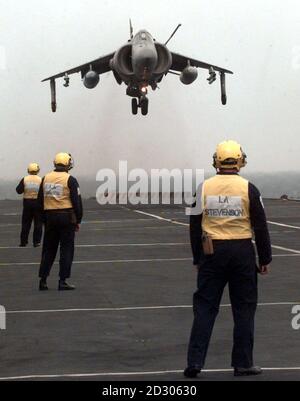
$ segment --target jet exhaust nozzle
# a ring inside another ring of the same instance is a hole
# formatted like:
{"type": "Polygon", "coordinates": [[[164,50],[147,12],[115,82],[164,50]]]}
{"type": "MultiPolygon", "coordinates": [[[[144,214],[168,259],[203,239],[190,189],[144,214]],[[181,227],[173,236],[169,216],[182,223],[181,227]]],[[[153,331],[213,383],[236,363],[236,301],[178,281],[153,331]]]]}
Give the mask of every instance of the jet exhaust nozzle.
{"type": "Polygon", "coordinates": [[[181,82],[185,85],[189,85],[196,81],[198,77],[198,71],[196,67],[187,66],[182,72],[180,76],[180,78],[181,82]]]}
{"type": "Polygon", "coordinates": [[[94,71],[88,71],[84,78],[84,86],[88,89],[92,89],[96,87],[99,83],[100,82],[100,78],[99,74],[94,71]]]}

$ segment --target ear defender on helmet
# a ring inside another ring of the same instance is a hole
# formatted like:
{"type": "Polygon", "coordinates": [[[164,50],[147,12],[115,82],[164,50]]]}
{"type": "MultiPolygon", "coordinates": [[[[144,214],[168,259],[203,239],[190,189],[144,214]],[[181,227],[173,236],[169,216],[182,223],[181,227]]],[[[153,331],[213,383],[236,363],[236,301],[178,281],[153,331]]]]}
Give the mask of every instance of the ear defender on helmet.
{"type": "Polygon", "coordinates": [[[57,167],[62,167],[69,171],[74,167],[74,161],[71,154],[67,153],[60,153],[56,155],[54,162],[54,166],[57,167]]]}
{"type": "Polygon", "coordinates": [[[217,153],[214,153],[213,160],[213,166],[216,170],[218,168],[217,161],[217,153]]]}
{"type": "Polygon", "coordinates": [[[242,155],[242,157],[240,163],[240,168],[242,168],[246,166],[247,164],[247,156],[246,154],[242,149],[241,147],[242,155]]]}
{"type": "Polygon", "coordinates": [[[69,170],[72,170],[74,167],[74,160],[71,154],[69,154],[70,159],[69,166],[69,170]]]}

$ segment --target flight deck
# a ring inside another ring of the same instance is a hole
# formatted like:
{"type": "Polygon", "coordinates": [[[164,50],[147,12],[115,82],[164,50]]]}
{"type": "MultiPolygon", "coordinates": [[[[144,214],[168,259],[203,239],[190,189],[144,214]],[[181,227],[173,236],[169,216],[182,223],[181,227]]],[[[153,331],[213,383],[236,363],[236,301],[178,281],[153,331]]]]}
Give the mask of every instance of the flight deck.
{"type": "MultiPolygon", "coordinates": [[[[186,354],[193,319],[192,300],[196,287],[196,270],[192,265],[188,221],[183,206],[99,206],[95,200],[85,201],[85,217],[76,241],[76,253],[71,284],[76,285],[76,292],[58,292],[58,264],[54,266],[48,282],[50,292],[38,292],[38,273],[41,251],[30,246],[26,249],[18,248],[22,203],[17,201],[0,201],[0,304],[6,308],[6,330],[0,330],[0,380],[85,380],[112,381],[185,380],[182,373],[186,365],[186,354]]],[[[300,331],[292,328],[292,308],[300,304],[300,202],[293,201],[265,200],[267,214],[273,246],[274,257],[270,276],[259,278],[259,304],[256,323],[255,362],[265,369],[263,376],[248,378],[234,378],[230,367],[233,330],[232,315],[226,290],[209,351],[206,368],[196,381],[229,380],[300,380],[300,331]]]]}

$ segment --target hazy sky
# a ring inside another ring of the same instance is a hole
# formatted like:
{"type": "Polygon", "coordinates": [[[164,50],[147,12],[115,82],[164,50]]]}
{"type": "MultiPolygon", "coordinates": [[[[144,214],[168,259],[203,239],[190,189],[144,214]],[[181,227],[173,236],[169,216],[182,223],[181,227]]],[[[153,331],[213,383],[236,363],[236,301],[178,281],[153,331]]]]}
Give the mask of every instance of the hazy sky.
{"type": "Polygon", "coordinates": [[[0,0],[0,113],[0,178],[17,179],[24,174],[28,163],[36,161],[41,164],[43,173],[51,168],[54,155],[60,151],[72,152],[76,162],[75,175],[95,175],[100,168],[117,168],[119,160],[129,160],[129,168],[203,168],[211,171],[211,158],[217,143],[226,138],[240,140],[249,158],[248,171],[300,170],[300,126],[300,2],[296,0],[212,0],[208,1],[192,0],[147,1],[143,0],[0,0]],[[158,41],[165,41],[179,22],[184,25],[169,45],[171,50],[234,70],[235,75],[228,78],[228,107],[221,106],[219,82],[211,87],[206,82],[207,72],[199,70],[199,80],[191,86],[184,87],[176,76],[167,76],[160,86],[161,90],[150,94],[150,113],[148,117],[132,117],[130,99],[125,94],[126,86],[118,87],[111,73],[102,76],[100,85],[92,92],[84,88],[79,75],[73,75],[69,89],[62,88],[63,81],[58,83],[58,113],[51,114],[49,85],[40,82],[43,78],[89,61],[116,50],[129,39],[128,17],[133,19],[135,30],[147,28],[158,41]]]}

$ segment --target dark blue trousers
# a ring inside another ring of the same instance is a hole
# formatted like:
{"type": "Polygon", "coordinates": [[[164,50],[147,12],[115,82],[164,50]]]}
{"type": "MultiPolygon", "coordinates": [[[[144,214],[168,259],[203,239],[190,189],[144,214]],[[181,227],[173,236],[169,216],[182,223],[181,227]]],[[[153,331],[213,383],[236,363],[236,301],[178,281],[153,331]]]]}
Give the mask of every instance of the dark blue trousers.
{"type": "Polygon", "coordinates": [[[71,269],[74,257],[75,241],[75,225],[72,221],[72,212],[50,212],[46,214],[46,219],[44,239],[42,255],[42,259],[40,267],[39,276],[42,279],[46,279],[50,274],[51,269],[54,263],[59,245],[60,247],[60,269],[59,276],[61,280],[65,280],[71,277],[71,269]]]}
{"type": "Polygon", "coordinates": [[[236,241],[215,241],[215,254],[212,256],[206,256],[200,266],[198,277],[198,290],[194,296],[194,322],[192,330],[188,353],[188,366],[192,367],[196,366],[202,369],[204,367],[210,340],[217,315],[218,315],[224,288],[228,283],[234,321],[234,343],[232,355],[232,366],[238,368],[249,368],[253,366],[254,324],[258,296],[257,285],[257,271],[254,247],[251,240],[240,240],[236,241]]]}
{"type": "Polygon", "coordinates": [[[33,244],[35,245],[41,243],[43,232],[43,225],[41,213],[37,200],[26,199],[23,203],[22,225],[21,238],[21,245],[27,245],[32,224],[34,222],[33,244]]]}

